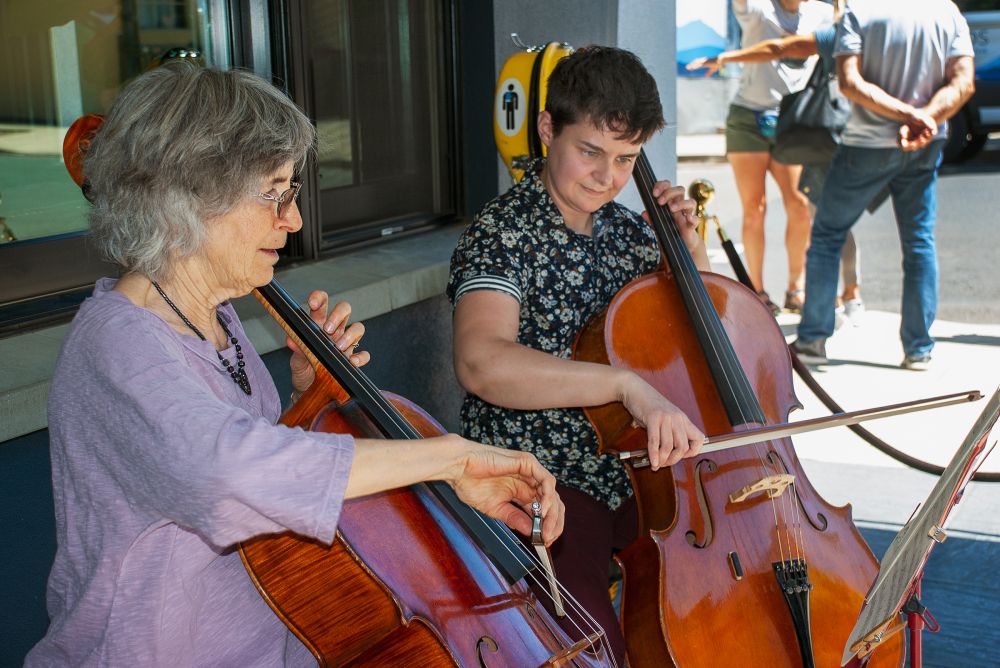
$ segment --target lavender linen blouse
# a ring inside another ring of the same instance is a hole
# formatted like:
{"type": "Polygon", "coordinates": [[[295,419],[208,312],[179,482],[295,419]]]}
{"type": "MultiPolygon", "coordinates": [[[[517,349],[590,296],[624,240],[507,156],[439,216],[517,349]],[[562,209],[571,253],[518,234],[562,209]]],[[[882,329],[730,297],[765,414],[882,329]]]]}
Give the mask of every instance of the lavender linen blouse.
{"type": "MultiPolygon", "coordinates": [[[[29,654],[25,665],[148,666],[249,666],[316,665],[310,654],[265,604],[243,568],[235,543],[260,534],[289,530],[327,542],[333,540],[353,456],[354,442],[350,436],[306,432],[276,424],[281,409],[276,389],[260,357],[253,351],[231,305],[219,309],[243,347],[253,394],[247,397],[221,365],[212,344],[175,332],[160,317],[113,291],[114,279],[101,279],[73,321],[58,360],[48,404],[58,550],[48,583],[47,602],[51,623],[47,634],[29,654]]],[[[236,352],[231,348],[222,354],[233,361],[236,352]]]]}

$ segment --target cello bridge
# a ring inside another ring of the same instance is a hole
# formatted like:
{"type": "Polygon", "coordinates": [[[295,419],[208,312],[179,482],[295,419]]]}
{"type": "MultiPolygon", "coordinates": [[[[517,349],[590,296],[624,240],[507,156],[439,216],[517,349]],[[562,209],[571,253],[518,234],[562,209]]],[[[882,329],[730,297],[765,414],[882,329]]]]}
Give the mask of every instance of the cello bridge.
{"type": "Polygon", "coordinates": [[[730,494],[729,499],[731,503],[739,503],[756,494],[762,493],[766,493],[769,498],[775,498],[781,495],[786,489],[790,485],[794,483],[794,475],[783,473],[765,477],[730,494]]]}

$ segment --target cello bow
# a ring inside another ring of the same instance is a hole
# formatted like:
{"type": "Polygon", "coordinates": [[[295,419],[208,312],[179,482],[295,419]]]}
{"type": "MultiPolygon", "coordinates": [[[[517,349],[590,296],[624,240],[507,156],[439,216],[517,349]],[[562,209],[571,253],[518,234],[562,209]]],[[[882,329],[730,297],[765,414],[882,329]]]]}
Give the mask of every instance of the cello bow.
{"type": "MultiPolygon", "coordinates": [[[[984,398],[979,390],[971,390],[966,392],[943,395],[935,397],[842,413],[805,420],[775,424],[705,438],[700,452],[704,454],[825,429],[834,427],[851,425],[870,420],[886,418],[909,413],[976,401],[984,398]]],[[[618,453],[619,460],[630,460],[634,467],[650,466],[647,450],[633,450],[618,453]]]]}

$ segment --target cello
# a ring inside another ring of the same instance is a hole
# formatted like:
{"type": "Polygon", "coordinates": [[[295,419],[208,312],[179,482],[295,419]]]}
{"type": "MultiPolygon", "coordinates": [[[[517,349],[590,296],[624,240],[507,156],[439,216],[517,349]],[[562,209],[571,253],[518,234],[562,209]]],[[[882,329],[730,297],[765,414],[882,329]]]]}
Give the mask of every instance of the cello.
{"type": "MultiPolygon", "coordinates": [[[[581,668],[609,665],[602,632],[579,607],[565,605],[579,627],[582,639],[573,641],[534,596],[526,580],[537,579],[541,568],[506,526],[465,506],[447,484],[437,481],[345,501],[332,546],[289,533],[259,537],[239,545],[240,555],[252,581],[273,611],[312,653],[319,666],[507,666],[511,668],[574,666],[581,668]]],[[[415,439],[445,433],[433,419],[410,401],[381,391],[341,352],[275,280],[253,292],[316,369],[316,380],[280,421],[287,426],[326,430],[374,438],[415,439]]],[[[68,171],[87,197],[89,190],[82,173],[82,156],[104,119],[88,114],[70,127],[63,148],[68,171]]],[[[541,509],[534,508],[533,539],[541,540],[541,509]]]]}
{"type": "MultiPolygon", "coordinates": [[[[850,518],[850,507],[833,507],[823,500],[805,477],[788,437],[693,457],[658,472],[626,463],[639,512],[639,538],[616,557],[623,572],[622,621],[630,664],[635,668],[667,666],[837,666],[879,564],[850,518]]],[[[633,175],[658,240],[666,268],[632,281],[581,331],[574,348],[574,358],[632,369],[681,409],[704,433],[721,434],[784,422],[792,408],[801,407],[793,392],[790,358],[782,333],[765,305],[747,287],[720,275],[698,271],[670,214],[651,197],[656,180],[645,154],[640,152],[633,175]]],[[[646,436],[620,403],[585,409],[598,435],[601,454],[645,449],[646,436]]],[[[904,657],[902,638],[896,635],[868,657],[868,665],[883,668],[902,665],[904,657]]]]}
{"type": "MultiPolygon", "coordinates": [[[[602,644],[603,631],[594,627],[584,611],[575,610],[583,639],[574,643],[537,601],[525,581],[537,568],[508,528],[464,505],[445,483],[432,482],[345,501],[332,548],[290,533],[256,539],[239,546],[245,567],[267,603],[314,655],[320,665],[511,666],[605,666],[609,656],[602,644]]],[[[289,426],[376,438],[412,439],[443,434],[444,430],[415,404],[401,397],[379,391],[320,330],[275,281],[253,293],[317,368],[317,379],[280,421],[289,426]]]]}

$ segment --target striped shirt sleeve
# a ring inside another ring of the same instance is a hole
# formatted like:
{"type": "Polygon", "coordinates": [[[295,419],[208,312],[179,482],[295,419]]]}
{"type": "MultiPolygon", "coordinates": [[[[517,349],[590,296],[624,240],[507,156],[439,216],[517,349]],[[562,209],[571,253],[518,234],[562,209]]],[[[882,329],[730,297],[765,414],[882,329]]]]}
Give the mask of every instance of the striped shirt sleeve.
{"type": "Polygon", "coordinates": [[[521,304],[524,295],[525,274],[530,264],[525,257],[525,247],[532,244],[527,243],[518,225],[499,223],[501,216],[494,216],[489,212],[479,216],[463,233],[452,256],[447,296],[454,306],[467,293],[479,290],[494,290],[511,296],[521,304]]]}
{"type": "Polygon", "coordinates": [[[515,283],[504,277],[487,275],[481,275],[468,278],[462,282],[455,288],[453,302],[456,304],[466,293],[478,290],[493,290],[508,294],[515,298],[519,304],[522,300],[521,290],[515,283]]]}

